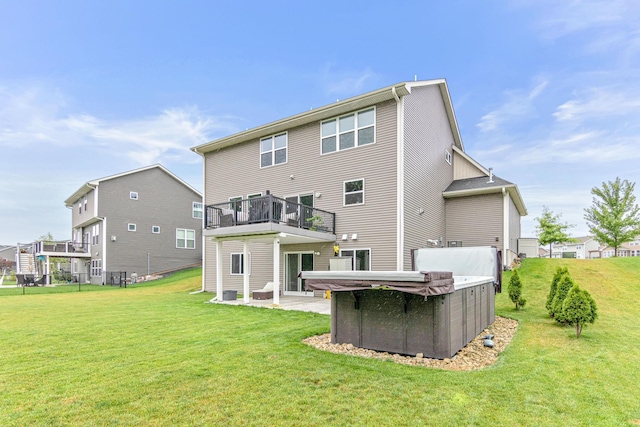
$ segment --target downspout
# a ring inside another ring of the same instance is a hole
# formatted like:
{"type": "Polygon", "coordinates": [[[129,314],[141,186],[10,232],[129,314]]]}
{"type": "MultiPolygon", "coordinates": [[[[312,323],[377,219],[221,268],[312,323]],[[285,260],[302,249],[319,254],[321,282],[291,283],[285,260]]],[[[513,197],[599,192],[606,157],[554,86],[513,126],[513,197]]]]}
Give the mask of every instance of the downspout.
{"type": "MultiPolygon", "coordinates": [[[[102,242],[102,274],[103,286],[106,282],[106,264],[107,266],[106,260],[107,254],[106,254],[107,230],[107,224],[106,217],[102,218],[98,217],[102,222],[102,231],[103,235],[102,242]]],[[[97,207],[97,205],[97,198],[94,202],[97,207]]],[[[89,249],[90,247],[90,241],[89,243],[89,249]]]]}
{"type": "Polygon", "coordinates": [[[397,93],[395,87],[392,87],[391,91],[397,103],[397,168],[397,200],[396,198],[397,208],[396,219],[397,223],[396,238],[397,242],[396,255],[396,271],[404,271],[404,178],[404,112],[404,98],[400,98],[397,93]]]}
{"type": "Polygon", "coordinates": [[[509,245],[509,212],[508,193],[505,187],[502,187],[503,201],[503,246],[503,264],[506,268],[508,264],[508,252],[510,248],[509,245]]]}

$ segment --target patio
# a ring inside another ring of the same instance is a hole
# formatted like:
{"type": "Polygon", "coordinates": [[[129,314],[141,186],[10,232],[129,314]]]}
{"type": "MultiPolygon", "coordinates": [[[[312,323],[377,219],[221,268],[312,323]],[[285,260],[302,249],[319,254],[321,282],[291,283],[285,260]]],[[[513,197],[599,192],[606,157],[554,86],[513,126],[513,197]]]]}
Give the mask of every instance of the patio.
{"type": "Polygon", "coordinates": [[[265,300],[255,300],[251,299],[247,304],[241,299],[226,301],[210,301],[210,303],[232,305],[242,305],[256,307],[287,310],[293,310],[331,315],[331,300],[320,297],[308,297],[286,296],[281,296],[278,305],[273,304],[273,299],[265,300]]]}

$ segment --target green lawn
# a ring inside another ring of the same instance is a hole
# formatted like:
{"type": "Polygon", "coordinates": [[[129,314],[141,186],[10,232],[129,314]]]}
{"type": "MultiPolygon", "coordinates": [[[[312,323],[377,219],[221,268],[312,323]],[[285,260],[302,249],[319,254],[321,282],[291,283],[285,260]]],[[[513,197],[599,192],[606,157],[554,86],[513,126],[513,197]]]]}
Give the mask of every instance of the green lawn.
{"type": "Polygon", "coordinates": [[[525,260],[520,271],[528,306],[516,313],[505,291],[497,297],[497,313],[520,320],[519,331],[496,365],[478,372],[453,372],[394,364],[389,362],[326,353],[300,343],[304,337],[329,331],[329,317],[309,313],[204,304],[212,295],[188,293],[200,288],[200,269],[182,272],[149,286],[128,289],[104,287],[105,291],[56,294],[0,296],[0,426],[51,425],[341,425],[406,426],[425,425],[449,426],[474,425],[509,426],[611,426],[632,425],[640,419],[640,323],[640,258],[598,260],[525,260]],[[567,265],[575,281],[590,292],[598,304],[600,318],[576,340],[574,329],[558,327],[545,313],[544,303],[552,275],[557,265],[567,265]]]}

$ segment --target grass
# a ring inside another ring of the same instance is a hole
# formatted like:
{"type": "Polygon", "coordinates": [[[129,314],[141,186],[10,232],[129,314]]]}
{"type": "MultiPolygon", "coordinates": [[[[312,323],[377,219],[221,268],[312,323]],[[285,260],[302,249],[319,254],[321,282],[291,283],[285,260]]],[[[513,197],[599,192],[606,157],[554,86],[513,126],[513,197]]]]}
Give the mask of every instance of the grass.
{"type": "Polygon", "coordinates": [[[0,297],[0,426],[47,425],[405,425],[613,426],[628,425],[640,418],[639,326],[640,258],[594,260],[525,260],[520,270],[527,307],[516,312],[506,292],[509,274],[505,273],[505,291],[496,300],[497,314],[520,320],[519,332],[495,366],[476,372],[449,372],[322,352],[300,343],[304,337],[329,331],[329,316],[309,313],[206,304],[211,294],[188,294],[200,288],[200,269],[178,273],[151,286],[125,289],[105,287],[108,291],[0,297]],[[557,265],[567,265],[575,281],[590,292],[598,303],[600,318],[576,340],[574,329],[558,326],[545,314],[544,303],[552,275],[557,265]]]}

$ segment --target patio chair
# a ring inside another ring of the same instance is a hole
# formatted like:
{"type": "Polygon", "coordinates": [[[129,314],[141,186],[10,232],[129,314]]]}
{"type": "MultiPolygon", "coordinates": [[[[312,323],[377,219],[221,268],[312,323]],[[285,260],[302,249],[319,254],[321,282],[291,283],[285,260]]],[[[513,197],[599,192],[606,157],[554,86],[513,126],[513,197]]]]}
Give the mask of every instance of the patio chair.
{"type": "Polygon", "coordinates": [[[263,289],[253,291],[253,299],[256,300],[264,300],[271,299],[273,298],[274,286],[274,282],[267,282],[263,289]]]}
{"type": "Polygon", "coordinates": [[[25,286],[26,283],[25,276],[24,274],[17,274],[16,273],[15,278],[16,276],[17,286],[25,286]]]}

